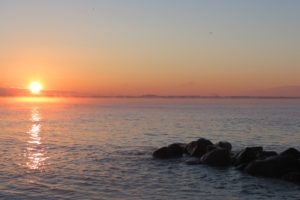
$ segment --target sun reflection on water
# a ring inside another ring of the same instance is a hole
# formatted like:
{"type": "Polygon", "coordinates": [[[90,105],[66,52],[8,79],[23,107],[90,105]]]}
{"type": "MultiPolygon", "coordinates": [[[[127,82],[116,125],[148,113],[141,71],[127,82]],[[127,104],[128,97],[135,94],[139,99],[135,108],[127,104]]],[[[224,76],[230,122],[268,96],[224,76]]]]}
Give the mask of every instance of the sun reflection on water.
{"type": "Polygon", "coordinates": [[[45,162],[47,160],[46,153],[44,146],[42,145],[41,130],[41,116],[39,110],[40,109],[36,107],[32,109],[31,116],[32,125],[31,129],[27,132],[29,134],[29,138],[27,142],[27,146],[25,156],[27,159],[26,165],[29,169],[36,170],[44,170],[45,162]]]}

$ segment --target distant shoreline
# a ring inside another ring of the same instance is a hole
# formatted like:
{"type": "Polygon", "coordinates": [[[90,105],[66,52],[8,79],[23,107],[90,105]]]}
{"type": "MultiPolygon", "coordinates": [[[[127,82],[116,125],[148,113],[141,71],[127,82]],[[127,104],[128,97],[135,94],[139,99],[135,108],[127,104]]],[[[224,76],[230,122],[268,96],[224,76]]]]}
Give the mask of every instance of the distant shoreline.
{"type": "Polygon", "coordinates": [[[44,95],[36,96],[30,95],[26,96],[20,95],[21,96],[13,95],[2,95],[0,98],[108,98],[129,99],[300,99],[300,96],[249,96],[170,96],[150,95],[130,96],[124,96],[120,95],[114,96],[96,96],[76,95],[72,96],[64,95],[59,96],[51,95],[44,95]]]}
{"type": "Polygon", "coordinates": [[[60,98],[58,97],[65,98],[127,98],[129,99],[134,98],[139,99],[137,98],[158,99],[300,99],[300,91],[295,93],[296,97],[288,94],[278,94],[273,95],[266,92],[260,94],[246,95],[220,95],[216,94],[210,95],[162,95],[147,93],[142,94],[138,95],[119,95],[121,94],[113,95],[105,95],[89,93],[84,93],[71,91],[53,90],[43,90],[39,95],[35,95],[31,93],[28,89],[14,88],[0,88],[0,97],[53,97],[60,98]]]}

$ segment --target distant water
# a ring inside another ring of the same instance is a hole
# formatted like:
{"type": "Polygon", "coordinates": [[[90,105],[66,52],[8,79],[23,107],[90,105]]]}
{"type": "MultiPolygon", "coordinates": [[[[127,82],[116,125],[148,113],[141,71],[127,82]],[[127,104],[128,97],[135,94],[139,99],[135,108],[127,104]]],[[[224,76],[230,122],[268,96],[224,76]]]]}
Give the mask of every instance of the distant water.
{"type": "Polygon", "coordinates": [[[262,145],[268,150],[282,151],[288,147],[295,147],[300,149],[300,100],[276,99],[234,99],[117,99],[23,99],[1,98],[0,103],[0,199],[41,199],[45,200],[50,199],[129,199],[209,199],[213,200],[236,199],[300,199],[300,186],[284,181],[249,176],[231,168],[220,169],[204,166],[190,166],[181,161],[185,158],[165,161],[152,160],[151,154],[154,149],[173,142],[188,142],[199,137],[205,137],[215,142],[222,140],[227,140],[231,142],[235,150],[252,145],[262,145]]]}

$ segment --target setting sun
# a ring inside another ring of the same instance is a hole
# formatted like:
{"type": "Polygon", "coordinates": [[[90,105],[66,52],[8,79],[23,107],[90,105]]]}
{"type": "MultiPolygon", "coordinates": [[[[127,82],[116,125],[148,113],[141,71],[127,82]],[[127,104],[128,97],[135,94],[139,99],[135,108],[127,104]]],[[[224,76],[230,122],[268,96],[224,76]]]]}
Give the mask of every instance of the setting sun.
{"type": "Polygon", "coordinates": [[[30,90],[32,94],[39,94],[40,93],[42,89],[42,85],[38,82],[32,82],[29,87],[29,91],[30,90]]]}

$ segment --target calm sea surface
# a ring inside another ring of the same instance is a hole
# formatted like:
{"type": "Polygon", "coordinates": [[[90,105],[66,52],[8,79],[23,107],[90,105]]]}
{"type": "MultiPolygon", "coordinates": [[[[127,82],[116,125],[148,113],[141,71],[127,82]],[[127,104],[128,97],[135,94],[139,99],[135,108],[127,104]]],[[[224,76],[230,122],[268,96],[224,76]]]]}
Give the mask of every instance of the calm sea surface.
{"type": "Polygon", "coordinates": [[[153,160],[151,156],[153,150],[164,145],[175,142],[188,142],[199,137],[205,137],[213,141],[226,140],[232,142],[234,150],[253,145],[261,145],[267,150],[281,151],[289,147],[295,147],[300,149],[300,100],[264,99],[257,100],[241,99],[195,99],[191,100],[175,99],[25,99],[1,98],[0,103],[0,199],[41,199],[45,200],[50,199],[150,199],[210,199],[214,200],[223,199],[300,199],[300,186],[283,181],[249,176],[231,168],[215,168],[202,165],[191,166],[184,163],[184,158],[165,161],[153,160]]]}

